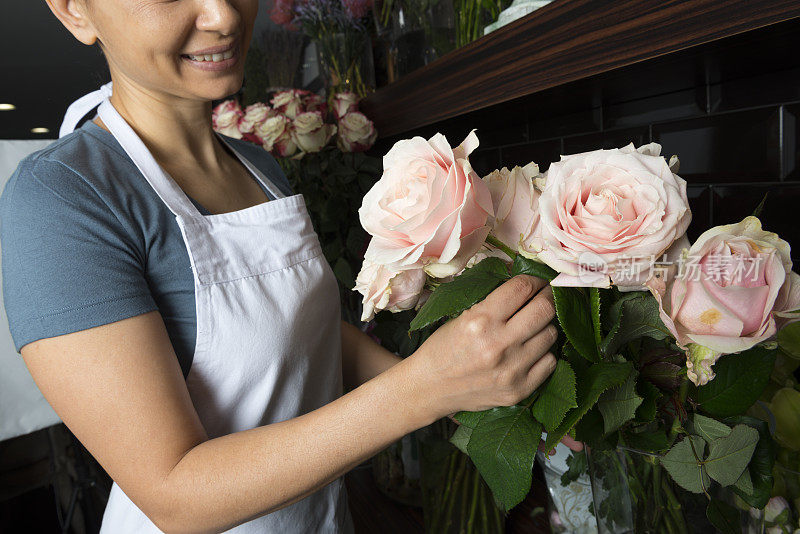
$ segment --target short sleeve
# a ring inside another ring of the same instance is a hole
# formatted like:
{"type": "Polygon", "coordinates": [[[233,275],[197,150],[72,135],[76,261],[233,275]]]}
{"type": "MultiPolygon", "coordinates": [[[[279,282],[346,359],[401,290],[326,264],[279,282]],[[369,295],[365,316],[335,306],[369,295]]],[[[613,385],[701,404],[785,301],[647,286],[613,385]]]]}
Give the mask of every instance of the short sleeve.
{"type": "Polygon", "coordinates": [[[27,343],[40,339],[74,332],[117,321],[157,309],[146,279],[143,241],[101,198],[88,182],[61,162],[30,158],[23,161],[6,185],[0,198],[0,245],[2,249],[2,281],[4,302],[12,337],[17,351],[27,343]]]}

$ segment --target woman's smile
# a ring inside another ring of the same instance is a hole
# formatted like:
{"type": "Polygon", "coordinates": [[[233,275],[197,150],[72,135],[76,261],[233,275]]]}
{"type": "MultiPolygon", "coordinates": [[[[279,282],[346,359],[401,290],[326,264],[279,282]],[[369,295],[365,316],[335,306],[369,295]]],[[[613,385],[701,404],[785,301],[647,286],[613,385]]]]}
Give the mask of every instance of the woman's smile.
{"type": "Polygon", "coordinates": [[[200,70],[211,71],[222,71],[230,69],[239,62],[241,48],[237,41],[230,44],[202,50],[196,51],[192,53],[181,55],[182,60],[188,64],[200,70]]]}

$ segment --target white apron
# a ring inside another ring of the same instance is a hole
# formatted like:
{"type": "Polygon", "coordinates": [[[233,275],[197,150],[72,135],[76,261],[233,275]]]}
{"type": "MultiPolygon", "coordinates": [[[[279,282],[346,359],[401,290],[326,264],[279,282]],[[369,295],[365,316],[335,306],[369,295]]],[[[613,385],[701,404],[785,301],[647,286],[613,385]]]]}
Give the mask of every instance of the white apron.
{"type": "MultiPolygon", "coordinates": [[[[342,395],[339,295],[337,282],[325,259],[300,194],[286,198],[272,182],[228,145],[240,160],[276,199],[231,213],[202,216],[179,186],[161,169],[144,144],[108,100],[110,84],[78,101],[66,114],[61,136],[73,131],[78,121],[102,100],[97,113],[167,207],[174,213],[191,261],[195,290],[197,333],[195,351],[186,382],[193,404],[210,438],[290,419],[325,405],[342,395]]],[[[319,491],[294,504],[229,530],[237,534],[340,533],[353,531],[342,477],[319,491]]],[[[114,483],[104,515],[101,534],[141,534],[161,532],[114,483]]]]}

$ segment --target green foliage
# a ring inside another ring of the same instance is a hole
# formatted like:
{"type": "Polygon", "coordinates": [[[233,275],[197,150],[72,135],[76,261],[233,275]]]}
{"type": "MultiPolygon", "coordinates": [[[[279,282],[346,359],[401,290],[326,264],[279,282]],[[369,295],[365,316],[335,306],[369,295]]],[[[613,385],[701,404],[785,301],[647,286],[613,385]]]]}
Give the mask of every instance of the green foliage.
{"type": "Polygon", "coordinates": [[[571,367],[565,360],[559,360],[555,369],[545,385],[539,389],[540,394],[530,409],[534,417],[543,424],[544,428],[549,432],[555,429],[561,422],[569,409],[577,407],[576,398],[576,379],[571,367]]]}
{"type": "Polygon", "coordinates": [[[566,460],[566,462],[568,469],[561,477],[561,484],[566,486],[575,481],[582,475],[586,473],[588,468],[588,459],[585,451],[573,451],[566,460]]]}
{"type": "Polygon", "coordinates": [[[800,322],[793,322],[783,327],[778,333],[777,339],[780,349],[786,354],[796,359],[800,359],[800,322]]]}
{"type": "Polygon", "coordinates": [[[562,287],[552,287],[557,317],[560,325],[571,345],[576,349],[578,353],[590,362],[600,362],[600,356],[594,334],[594,328],[588,298],[584,288],[562,287]]]}
{"type": "Polygon", "coordinates": [[[732,432],[730,427],[714,419],[699,414],[695,414],[689,424],[688,429],[690,433],[698,435],[704,439],[707,443],[711,443],[715,439],[727,436],[732,432]]]}
{"type": "Polygon", "coordinates": [[[706,516],[715,528],[724,534],[741,534],[740,523],[740,513],[737,509],[723,501],[716,499],[711,499],[706,510],[706,516]]]}
{"type": "Polygon", "coordinates": [[[605,392],[601,395],[598,401],[598,408],[603,416],[604,424],[604,433],[608,434],[619,429],[625,423],[634,418],[636,411],[643,401],[643,398],[636,393],[636,373],[631,371],[624,383],[605,392]]]}
{"type": "Polygon", "coordinates": [[[557,272],[545,264],[525,257],[520,254],[517,254],[513,261],[511,272],[511,276],[515,276],[519,274],[526,274],[538,277],[550,281],[554,279],[558,274],[557,272]]]}
{"type": "Polygon", "coordinates": [[[639,379],[636,384],[637,393],[643,398],[642,402],[636,410],[635,417],[638,422],[646,422],[653,421],[656,417],[658,405],[658,399],[662,396],[660,390],[649,381],[639,379]]]}
{"type": "Polygon", "coordinates": [[[716,377],[705,385],[697,387],[693,396],[704,412],[717,417],[723,417],[743,414],[759,397],[769,381],[770,375],[776,358],[775,351],[760,346],[756,346],[751,349],[737,354],[732,354],[720,357],[714,366],[716,377]]]}
{"type": "Polygon", "coordinates": [[[759,438],[758,431],[746,425],[741,424],[733,427],[729,435],[713,439],[709,444],[709,454],[705,461],[705,465],[708,475],[724,487],[734,484],[740,477],[749,463],[759,438]]]}
{"type": "Polygon", "coordinates": [[[610,331],[600,345],[601,352],[607,356],[615,354],[624,344],[643,337],[648,337],[658,340],[666,339],[670,334],[659,317],[658,304],[654,297],[648,293],[625,293],[610,307],[607,319],[610,331]]]}
{"type": "Polygon", "coordinates": [[[625,439],[628,445],[635,449],[647,452],[658,453],[665,451],[670,448],[670,441],[664,429],[660,429],[654,430],[646,429],[641,432],[629,432],[625,433],[625,439]]]}
{"type": "Polygon", "coordinates": [[[710,486],[710,479],[702,463],[704,457],[706,444],[702,437],[690,435],[673,446],[667,454],[660,459],[661,463],[676,482],[685,489],[694,493],[702,493],[710,486]]]}
{"type": "Polygon", "coordinates": [[[777,446],[770,433],[768,424],[764,421],[746,416],[726,418],[724,422],[730,425],[745,424],[758,431],[759,437],[747,469],[753,490],[749,491],[736,485],[732,488],[745,502],[756,508],[763,508],[770,498],[773,487],[773,469],[777,452],[777,446]]]}
{"type": "Polygon", "coordinates": [[[572,409],[568,412],[559,426],[553,431],[549,433],[545,445],[548,450],[554,447],[581,418],[588,410],[594,406],[603,392],[623,383],[631,373],[633,367],[630,362],[620,363],[601,362],[590,366],[584,374],[576,370],[577,390],[577,407],[572,409]]]}
{"type": "Polygon", "coordinates": [[[412,331],[427,327],[446,317],[454,317],[484,298],[509,277],[505,263],[497,257],[489,257],[468,269],[450,282],[444,283],[436,288],[414,318],[410,327],[412,331]]]}

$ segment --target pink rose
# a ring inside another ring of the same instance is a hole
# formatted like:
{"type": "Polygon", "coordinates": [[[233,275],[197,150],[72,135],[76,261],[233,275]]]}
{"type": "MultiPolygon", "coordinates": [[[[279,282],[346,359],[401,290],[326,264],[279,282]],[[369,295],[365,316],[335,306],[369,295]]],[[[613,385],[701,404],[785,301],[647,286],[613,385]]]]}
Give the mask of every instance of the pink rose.
{"type": "Polygon", "coordinates": [[[270,10],[270,19],[276,24],[284,27],[292,31],[297,29],[292,23],[294,19],[294,14],[293,10],[294,4],[294,0],[275,0],[270,10]]]}
{"type": "Polygon", "coordinates": [[[214,130],[224,135],[238,139],[242,137],[239,128],[239,122],[244,113],[236,100],[226,100],[215,107],[212,113],[212,125],[214,130]]]}
{"type": "Polygon", "coordinates": [[[337,145],[340,150],[344,152],[361,152],[369,149],[374,143],[377,138],[377,133],[372,122],[363,113],[352,111],[342,117],[338,124],[338,130],[337,145]]]}
{"type": "Polygon", "coordinates": [[[269,118],[256,126],[255,132],[262,141],[264,149],[277,155],[283,157],[289,157],[296,153],[297,146],[293,139],[292,132],[292,121],[282,114],[269,118]]]}
{"type": "Polygon", "coordinates": [[[383,310],[397,312],[413,308],[419,303],[427,277],[424,271],[420,266],[398,271],[393,270],[385,265],[375,263],[365,260],[356,280],[356,285],[353,289],[363,294],[363,307],[361,320],[366,322],[373,318],[376,311],[383,310]]]}
{"type": "Polygon", "coordinates": [[[395,270],[421,263],[429,275],[440,278],[452,275],[463,269],[466,263],[480,248],[490,230],[486,220],[493,214],[492,200],[488,188],[471,167],[468,156],[480,144],[473,130],[458,147],[452,149],[444,136],[438,132],[427,141],[419,136],[397,142],[383,158],[384,174],[364,197],[359,213],[361,224],[374,238],[365,258],[374,263],[389,265],[395,270]]]}
{"type": "Polygon", "coordinates": [[[280,91],[274,94],[270,102],[276,111],[285,115],[290,119],[294,119],[297,115],[303,111],[303,93],[299,90],[292,89],[288,90],[280,91]]]}
{"type": "Polygon", "coordinates": [[[523,167],[515,166],[510,172],[507,167],[493,171],[483,178],[491,194],[495,214],[492,225],[492,235],[511,248],[517,250],[535,227],[538,221],[538,202],[539,194],[534,185],[534,180],[539,174],[538,164],[532,162],[523,167]]]}
{"type": "Polygon", "coordinates": [[[550,166],[539,201],[539,221],[533,238],[525,246],[524,252],[537,258],[561,273],[551,284],[558,286],[609,287],[613,283],[623,290],[642,289],[656,260],[686,231],[691,219],[686,192],[686,182],[674,173],[660,153],[660,145],[652,143],[636,150],[632,144],[620,149],[600,150],[566,156],[550,166]]]}
{"type": "Polygon", "coordinates": [[[346,91],[344,92],[340,92],[335,94],[332,100],[332,109],[335,119],[339,120],[348,113],[358,111],[358,103],[359,99],[358,95],[352,92],[346,91]]]}
{"type": "Polygon", "coordinates": [[[259,102],[246,107],[244,113],[243,119],[247,120],[255,124],[262,123],[268,118],[275,115],[275,113],[268,105],[259,102]]]}
{"type": "Polygon", "coordinates": [[[800,276],[793,272],[789,244],[773,233],[762,230],[760,221],[755,217],[748,217],[739,223],[711,228],[702,234],[694,244],[684,253],[677,273],[664,283],[652,279],[649,284],[660,305],[660,317],[682,348],[687,349],[688,376],[695,384],[702,385],[715,377],[711,368],[720,355],[740,352],[772,337],[783,324],[791,319],[787,313],[800,308],[800,276]]]}
{"type": "Polygon", "coordinates": [[[295,117],[292,132],[292,139],[301,151],[305,153],[312,153],[317,152],[327,144],[338,128],[332,124],[325,124],[323,120],[321,112],[317,111],[301,112],[295,117]]]}
{"type": "Polygon", "coordinates": [[[305,111],[320,111],[324,117],[327,110],[327,103],[323,97],[315,93],[309,91],[307,95],[302,98],[302,104],[305,111]]]}

